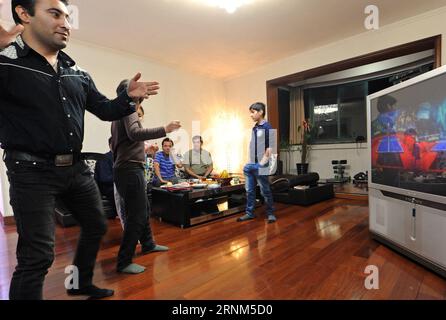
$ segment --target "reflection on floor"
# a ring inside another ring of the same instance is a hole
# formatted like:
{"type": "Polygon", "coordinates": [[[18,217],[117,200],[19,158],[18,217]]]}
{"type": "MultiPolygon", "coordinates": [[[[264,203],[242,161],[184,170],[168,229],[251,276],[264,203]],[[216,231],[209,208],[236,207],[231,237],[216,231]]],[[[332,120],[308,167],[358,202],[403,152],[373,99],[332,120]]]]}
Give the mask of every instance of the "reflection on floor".
{"type": "Polygon", "coordinates": [[[357,184],[349,183],[345,183],[343,184],[334,184],[334,189],[336,194],[342,194],[361,195],[368,195],[368,184],[366,183],[357,184]]]}

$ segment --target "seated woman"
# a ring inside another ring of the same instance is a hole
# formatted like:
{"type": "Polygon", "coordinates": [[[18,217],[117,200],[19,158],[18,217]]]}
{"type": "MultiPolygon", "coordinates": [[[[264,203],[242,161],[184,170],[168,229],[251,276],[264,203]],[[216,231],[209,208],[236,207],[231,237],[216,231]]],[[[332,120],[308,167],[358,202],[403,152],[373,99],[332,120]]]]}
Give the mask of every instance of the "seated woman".
{"type": "Polygon", "coordinates": [[[154,186],[159,186],[163,184],[171,183],[174,184],[178,183],[178,178],[175,174],[175,167],[181,168],[183,164],[177,163],[174,159],[174,155],[172,151],[174,144],[172,140],[166,137],[162,142],[162,151],[157,152],[155,156],[154,163],[155,173],[154,186]]]}

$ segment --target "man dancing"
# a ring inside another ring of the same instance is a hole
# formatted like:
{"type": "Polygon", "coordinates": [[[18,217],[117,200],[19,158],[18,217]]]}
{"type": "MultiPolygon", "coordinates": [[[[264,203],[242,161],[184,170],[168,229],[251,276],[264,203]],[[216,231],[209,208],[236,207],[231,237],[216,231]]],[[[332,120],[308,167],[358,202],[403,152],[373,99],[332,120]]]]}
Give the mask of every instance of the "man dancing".
{"type": "Polygon", "coordinates": [[[74,61],[61,50],[66,47],[70,37],[71,26],[68,21],[68,0],[12,0],[13,17],[17,25],[10,33],[0,26],[0,137],[10,184],[10,202],[13,209],[19,235],[16,255],[18,263],[12,278],[10,289],[10,299],[42,299],[43,280],[54,260],[55,225],[54,218],[55,199],[61,198],[81,226],[81,233],[73,264],[79,269],[79,288],[67,290],[69,295],[85,295],[98,299],[113,295],[114,291],[93,286],[93,271],[102,236],[106,233],[106,221],[101,203],[99,191],[81,154],[84,131],[84,115],[86,110],[106,121],[116,120],[135,112],[134,101],[157,94],[158,84],[138,82],[142,74],[137,74],[130,82],[127,89],[114,100],[109,100],[98,91],[90,75],[78,67],[74,61]]]}

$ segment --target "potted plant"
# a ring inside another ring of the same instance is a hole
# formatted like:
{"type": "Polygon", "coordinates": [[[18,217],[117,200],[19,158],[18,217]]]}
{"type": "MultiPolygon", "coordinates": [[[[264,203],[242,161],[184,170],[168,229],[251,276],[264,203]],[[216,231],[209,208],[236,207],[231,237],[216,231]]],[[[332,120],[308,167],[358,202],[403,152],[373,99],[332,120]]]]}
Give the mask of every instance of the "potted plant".
{"type": "Polygon", "coordinates": [[[297,170],[299,175],[308,173],[309,162],[309,154],[311,149],[312,127],[309,122],[309,120],[304,120],[302,124],[298,126],[298,132],[301,136],[301,143],[298,148],[301,153],[301,162],[296,164],[297,170]]]}

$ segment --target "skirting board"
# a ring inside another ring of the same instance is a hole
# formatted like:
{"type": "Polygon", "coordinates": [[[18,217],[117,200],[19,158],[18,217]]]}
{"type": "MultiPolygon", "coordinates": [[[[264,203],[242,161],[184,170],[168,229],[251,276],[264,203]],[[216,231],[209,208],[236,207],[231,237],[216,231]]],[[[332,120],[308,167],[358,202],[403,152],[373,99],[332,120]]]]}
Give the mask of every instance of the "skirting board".
{"type": "Polygon", "coordinates": [[[439,265],[434,262],[422,257],[415,253],[409,250],[404,248],[398,244],[374,232],[370,231],[372,239],[373,239],[389,247],[395,251],[407,257],[413,261],[434,272],[444,278],[446,278],[446,269],[439,265]]]}

